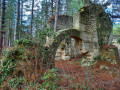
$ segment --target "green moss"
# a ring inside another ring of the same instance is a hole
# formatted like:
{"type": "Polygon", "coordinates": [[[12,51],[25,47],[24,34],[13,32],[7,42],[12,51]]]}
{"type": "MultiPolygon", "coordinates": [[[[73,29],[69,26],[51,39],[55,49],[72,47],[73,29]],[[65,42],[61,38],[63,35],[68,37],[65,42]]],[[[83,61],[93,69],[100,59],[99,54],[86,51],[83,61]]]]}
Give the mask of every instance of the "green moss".
{"type": "MultiPolygon", "coordinates": [[[[98,42],[100,47],[103,45],[107,45],[109,42],[109,38],[113,28],[113,24],[111,20],[110,19],[109,15],[106,13],[101,5],[94,4],[90,4],[92,5],[89,5],[80,9],[79,12],[82,14],[80,14],[82,18],[81,19],[81,20],[83,24],[87,24],[88,22],[86,21],[89,21],[89,15],[96,14],[95,17],[96,15],[96,24],[97,22],[96,26],[97,28],[98,42]]],[[[91,16],[90,16],[91,18],[93,17],[91,16]]]]}
{"type": "MultiPolygon", "coordinates": [[[[106,13],[104,12],[106,11],[102,11],[102,13],[99,7],[97,7],[97,12],[96,13],[97,19],[96,17],[97,25],[97,30],[98,38],[98,42],[100,47],[103,45],[107,45],[109,42],[110,33],[112,32],[113,24],[109,17],[110,16],[106,13]]],[[[102,10],[103,10],[103,9],[102,8],[102,10]]]]}

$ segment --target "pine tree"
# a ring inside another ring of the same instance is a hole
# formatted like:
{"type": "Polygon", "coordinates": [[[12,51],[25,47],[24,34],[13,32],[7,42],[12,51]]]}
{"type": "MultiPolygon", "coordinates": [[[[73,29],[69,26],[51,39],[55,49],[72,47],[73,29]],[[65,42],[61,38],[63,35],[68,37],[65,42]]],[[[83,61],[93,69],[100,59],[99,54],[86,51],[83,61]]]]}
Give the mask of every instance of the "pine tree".
{"type": "Polygon", "coordinates": [[[34,4],[34,0],[32,0],[32,6],[31,15],[31,19],[30,32],[30,33],[32,37],[32,33],[33,29],[32,31],[33,27],[33,14],[34,4]]]}
{"type": "Polygon", "coordinates": [[[0,35],[0,54],[1,54],[3,46],[3,37],[5,25],[5,0],[2,0],[2,7],[1,18],[1,22],[0,35]]]}
{"type": "Polygon", "coordinates": [[[55,17],[55,21],[54,28],[54,32],[58,31],[57,30],[58,18],[59,12],[59,8],[60,0],[57,0],[56,12],[55,17]]]}
{"type": "Polygon", "coordinates": [[[6,28],[6,32],[5,39],[6,37],[5,43],[6,41],[6,46],[7,46],[11,45],[13,41],[14,31],[15,22],[16,10],[16,0],[9,0],[7,1],[6,2],[6,11],[5,14],[6,12],[5,17],[6,24],[5,22],[6,28]],[[9,14],[8,15],[8,13],[9,13],[9,14]]]}
{"type": "Polygon", "coordinates": [[[51,16],[53,16],[53,0],[51,0],[51,16]]]}
{"type": "Polygon", "coordinates": [[[20,0],[17,0],[17,13],[15,26],[14,31],[14,42],[16,40],[18,29],[19,25],[20,13],[20,0]]]}

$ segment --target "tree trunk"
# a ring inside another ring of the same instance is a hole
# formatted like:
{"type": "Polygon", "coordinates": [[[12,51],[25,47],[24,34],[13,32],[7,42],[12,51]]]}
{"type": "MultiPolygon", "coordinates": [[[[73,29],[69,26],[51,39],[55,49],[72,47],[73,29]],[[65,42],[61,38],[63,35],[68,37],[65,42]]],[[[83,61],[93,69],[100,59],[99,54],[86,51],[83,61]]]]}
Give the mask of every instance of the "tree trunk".
{"type": "Polygon", "coordinates": [[[3,46],[3,37],[5,25],[5,0],[2,0],[2,9],[1,13],[2,11],[1,16],[1,23],[0,36],[0,54],[1,54],[3,46]]]}
{"type": "Polygon", "coordinates": [[[17,36],[16,36],[18,29],[20,16],[20,0],[17,0],[17,13],[15,26],[14,31],[14,41],[15,41],[17,36]]]}
{"type": "Polygon", "coordinates": [[[34,0],[32,0],[32,6],[31,15],[31,19],[30,32],[30,33],[32,37],[32,33],[33,29],[32,31],[33,23],[33,14],[34,4],[34,0]]]}
{"type": "Polygon", "coordinates": [[[0,9],[2,6],[2,0],[0,0],[0,9]]]}
{"type": "Polygon", "coordinates": [[[56,12],[55,17],[54,30],[55,33],[57,30],[58,18],[59,12],[59,8],[60,0],[57,0],[56,12]]]}
{"type": "Polygon", "coordinates": [[[53,0],[51,0],[51,16],[53,16],[53,0]]]}
{"type": "Polygon", "coordinates": [[[48,2],[49,1],[45,0],[45,9],[46,7],[45,14],[45,23],[47,23],[48,17],[48,2]]]}
{"type": "Polygon", "coordinates": [[[21,0],[21,27],[19,33],[19,39],[21,39],[22,26],[23,22],[22,24],[23,20],[22,22],[23,12],[23,0],[21,0]]]}
{"type": "Polygon", "coordinates": [[[10,33],[10,21],[9,19],[9,23],[8,30],[6,36],[6,46],[10,46],[9,45],[10,33]]]}
{"type": "Polygon", "coordinates": [[[69,0],[66,0],[66,8],[65,6],[66,9],[65,14],[68,15],[70,14],[68,14],[69,8],[69,0]]]}

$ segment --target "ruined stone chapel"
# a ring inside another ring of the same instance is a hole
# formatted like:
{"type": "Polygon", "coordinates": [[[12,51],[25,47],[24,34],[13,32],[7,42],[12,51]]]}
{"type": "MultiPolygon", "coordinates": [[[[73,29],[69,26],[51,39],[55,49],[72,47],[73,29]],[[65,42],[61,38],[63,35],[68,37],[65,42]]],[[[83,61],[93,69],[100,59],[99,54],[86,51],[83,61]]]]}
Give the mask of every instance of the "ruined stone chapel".
{"type": "MultiPolygon", "coordinates": [[[[48,59],[52,61],[53,61],[55,57],[56,60],[62,60],[60,59],[66,60],[81,54],[84,53],[89,53],[90,57],[88,58],[92,58],[95,56],[99,54],[99,49],[100,49],[102,45],[107,45],[111,44],[112,40],[112,29],[113,25],[111,20],[108,14],[106,13],[101,5],[92,4],[85,6],[78,11],[77,13],[72,16],[64,15],[59,15],[58,19],[58,23],[56,35],[56,39],[52,36],[47,37],[47,41],[46,42],[49,46],[50,48],[48,52],[48,53],[52,52],[52,53],[47,55],[48,59]]],[[[47,26],[48,28],[53,29],[54,29],[54,25],[55,19],[56,18],[52,17],[48,20],[47,26]]]]}

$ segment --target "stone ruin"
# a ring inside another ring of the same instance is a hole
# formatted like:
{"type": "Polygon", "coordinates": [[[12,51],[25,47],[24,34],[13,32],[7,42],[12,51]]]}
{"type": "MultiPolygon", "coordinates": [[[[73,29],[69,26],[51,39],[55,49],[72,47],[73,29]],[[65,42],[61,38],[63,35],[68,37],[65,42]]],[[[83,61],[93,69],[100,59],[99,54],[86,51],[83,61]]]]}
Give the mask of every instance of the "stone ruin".
{"type": "MultiPolygon", "coordinates": [[[[63,15],[59,15],[58,20],[57,31],[65,29],[69,29],[73,28],[73,17],[71,16],[63,15]]],[[[55,19],[53,15],[52,17],[50,17],[49,21],[48,19],[47,27],[51,29],[54,29],[54,23],[55,19]]]]}
{"type": "MultiPolygon", "coordinates": [[[[55,38],[52,36],[47,37],[46,45],[47,44],[49,45],[49,49],[46,53],[46,60],[48,60],[51,64],[52,62],[54,67],[54,59],[59,60],[64,59],[62,60],[67,60],[71,58],[76,56],[80,56],[82,54],[88,54],[89,52],[89,57],[87,58],[91,59],[99,54],[99,50],[102,46],[103,45],[110,45],[112,41],[112,37],[111,39],[112,33],[112,25],[113,27],[112,21],[111,21],[109,16],[104,10],[101,5],[91,4],[82,8],[77,12],[79,13],[74,14],[72,18],[72,16],[64,15],[59,15],[58,20],[58,24],[57,29],[58,27],[56,34],[56,38],[55,38]]],[[[54,24],[55,18],[53,17],[51,17],[48,21],[47,27],[51,29],[55,28],[54,27],[54,24]]]]}

